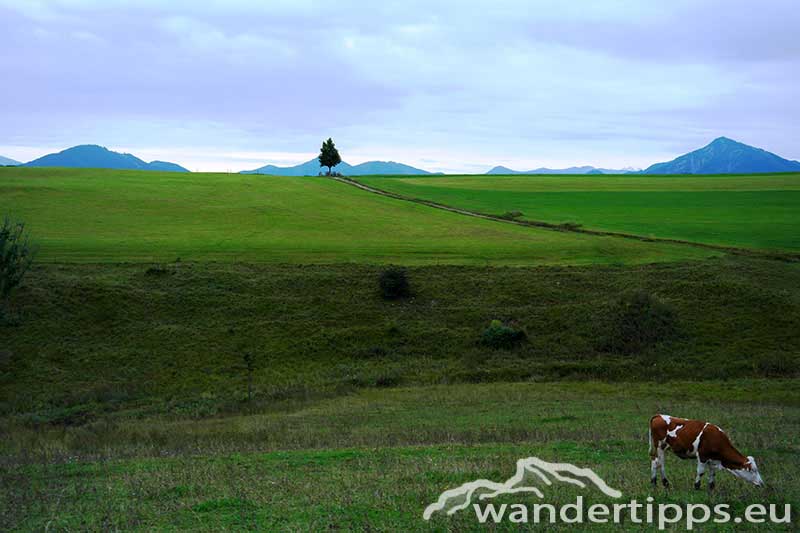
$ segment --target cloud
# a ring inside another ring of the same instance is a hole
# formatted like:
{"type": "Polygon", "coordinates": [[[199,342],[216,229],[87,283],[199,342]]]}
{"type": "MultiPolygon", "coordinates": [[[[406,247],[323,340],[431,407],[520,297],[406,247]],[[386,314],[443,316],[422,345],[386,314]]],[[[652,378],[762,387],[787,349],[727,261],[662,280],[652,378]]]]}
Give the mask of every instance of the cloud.
{"type": "Polygon", "coordinates": [[[414,164],[430,158],[443,171],[499,161],[522,167],[586,163],[607,166],[641,165],[701,145],[720,133],[799,159],[796,124],[800,123],[800,42],[793,37],[800,13],[793,2],[696,1],[652,2],[601,0],[594,2],[531,1],[425,2],[421,0],[375,2],[251,1],[62,0],[19,2],[0,0],[1,44],[0,68],[16,80],[2,88],[0,136],[6,144],[28,146],[90,142],[129,148],[200,146],[228,162],[228,152],[305,154],[330,135],[350,151],[349,159],[395,159],[414,164]]]}
{"type": "Polygon", "coordinates": [[[160,19],[157,25],[165,32],[177,38],[179,45],[192,52],[197,52],[205,54],[219,54],[231,60],[242,62],[250,62],[257,59],[261,63],[270,63],[277,59],[280,62],[294,58],[295,52],[288,39],[276,38],[250,33],[227,34],[209,23],[192,18],[181,16],[174,16],[160,19]]]}

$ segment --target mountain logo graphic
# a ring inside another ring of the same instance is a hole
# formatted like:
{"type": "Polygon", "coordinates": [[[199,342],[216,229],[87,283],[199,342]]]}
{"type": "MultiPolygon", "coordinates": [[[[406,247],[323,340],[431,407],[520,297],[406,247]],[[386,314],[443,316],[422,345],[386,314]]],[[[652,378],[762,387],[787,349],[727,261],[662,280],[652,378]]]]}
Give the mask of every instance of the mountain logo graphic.
{"type": "Polygon", "coordinates": [[[428,521],[435,512],[442,512],[451,515],[468,507],[474,499],[484,501],[504,494],[531,493],[540,498],[544,498],[544,494],[539,486],[552,486],[554,481],[567,483],[583,488],[593,485],[608,497],[621,498],[622,492],[607,485],[593,470],[566,463],[551,463],[533,456],[517,460],[515,475],[502,483],[481,479],[466,483],[456,488],[447,490],[440,495],[437,501],[427,506],[423,513],[423,518],[428,521]]]}

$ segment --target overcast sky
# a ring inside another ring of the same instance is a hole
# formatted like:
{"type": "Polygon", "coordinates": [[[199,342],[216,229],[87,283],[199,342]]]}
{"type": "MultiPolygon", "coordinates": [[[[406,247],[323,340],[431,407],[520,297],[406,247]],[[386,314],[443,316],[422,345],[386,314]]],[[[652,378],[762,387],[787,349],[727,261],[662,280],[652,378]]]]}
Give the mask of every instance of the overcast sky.
{"type": "Polygon", "coordinates": [[[291,165],[315,157],[322,140],[332,135],[345,161],[395,160],[436,171],[483,172],[498,164],[520,169],[588,164],[605,167],[643,167],[702,146],[720,134],[800,160],[800,6],[797,1],[610,1],[393,1],[229,0],[210,1],[100,0],[0,0],[0,155],[24,161],[77,144],[95,143],[151,159],[171,160],[194,170],[241,170],[266,164],[291,165]]]}

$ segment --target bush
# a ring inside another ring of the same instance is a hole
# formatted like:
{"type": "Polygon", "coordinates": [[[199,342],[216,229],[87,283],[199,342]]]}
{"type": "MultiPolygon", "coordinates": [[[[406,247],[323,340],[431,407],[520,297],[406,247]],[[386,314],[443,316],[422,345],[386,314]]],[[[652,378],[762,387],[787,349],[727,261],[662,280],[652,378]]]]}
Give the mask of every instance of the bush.
{"type": "Polygon", "coordinates": [[[526,339],[526,334],[522,331],[504,324],[499,320],[493,320],[488,327],[483,332],[480,339],[480,344],[489,347],[497,349],[509,349],[526,339]]]}
{"type": "Polygon", "coordinates": [[[615,352],[629,354],[638,353],[658,343],[669,340],[677,334],[677,316],[673,308],[655,296],[643,291],[639,290],[623,294],[615,304],[611,314],[612,321],[606,344],[608,349],[615,352]]]}
{"type": "Polygon", "coordinates": [[[35,249],[30,245],[28,236],[26,232],[24,223],[18,222],[12,222],[6,217],[0,229],[0,308],[7,303],[13,291],[19,286],[33,259],[35,249]]]}
{"type": "Polygon", "coordinates": [[[511,211],[503,213],[500,217],[501,218],[509,220],[515,220],[525,215],[520,211],[516,210],[513,211],[511,211]]]}
{"type": "Polygon", "coordinates": [[[174,271],[165,267],[161,265],[157,265],[148,268],[145,272],[145,276],[164,276],[170,274],[174,274],[174,271]]]}
{"type": "Polygon", "coordinates": [[[392,267],[382,272],[379,279],[379,284],[382,296],[385,299],[391,300],[409,296],[411,294],[410,287],[405,269],[397,267],[392,267]]]}
{"type": "Polygon", "coordinates": [[[580,229],[582,226],[582,224],[574,222],[568,221],[570,222],[565,222],[558,225],[559,228],[568,231],[574,231],[580,229]]]}

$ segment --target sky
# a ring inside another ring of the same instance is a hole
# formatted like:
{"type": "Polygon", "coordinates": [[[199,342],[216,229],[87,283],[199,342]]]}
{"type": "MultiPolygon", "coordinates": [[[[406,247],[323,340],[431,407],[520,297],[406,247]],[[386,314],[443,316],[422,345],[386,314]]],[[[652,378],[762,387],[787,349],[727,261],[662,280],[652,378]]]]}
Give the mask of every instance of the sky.
{"type": "Polygon", "coordinates": [[[767,1],[639,0],[402,1],[224,0],[193,1],[117,0],[0,0],[0,155],[25,161],[78,144],[98,144],[150,160],[174,161],[194,171],[238,171],[268,164],[293,165],[315,157],[324,138],[333,137],[345,161],[395,160],[433,171],[481,173],[498,164],[519,170],[589,164],[606,168],[645,167],[700,147],[722,135],[800,160],[800,8],[796,0],[767,1]]]}

